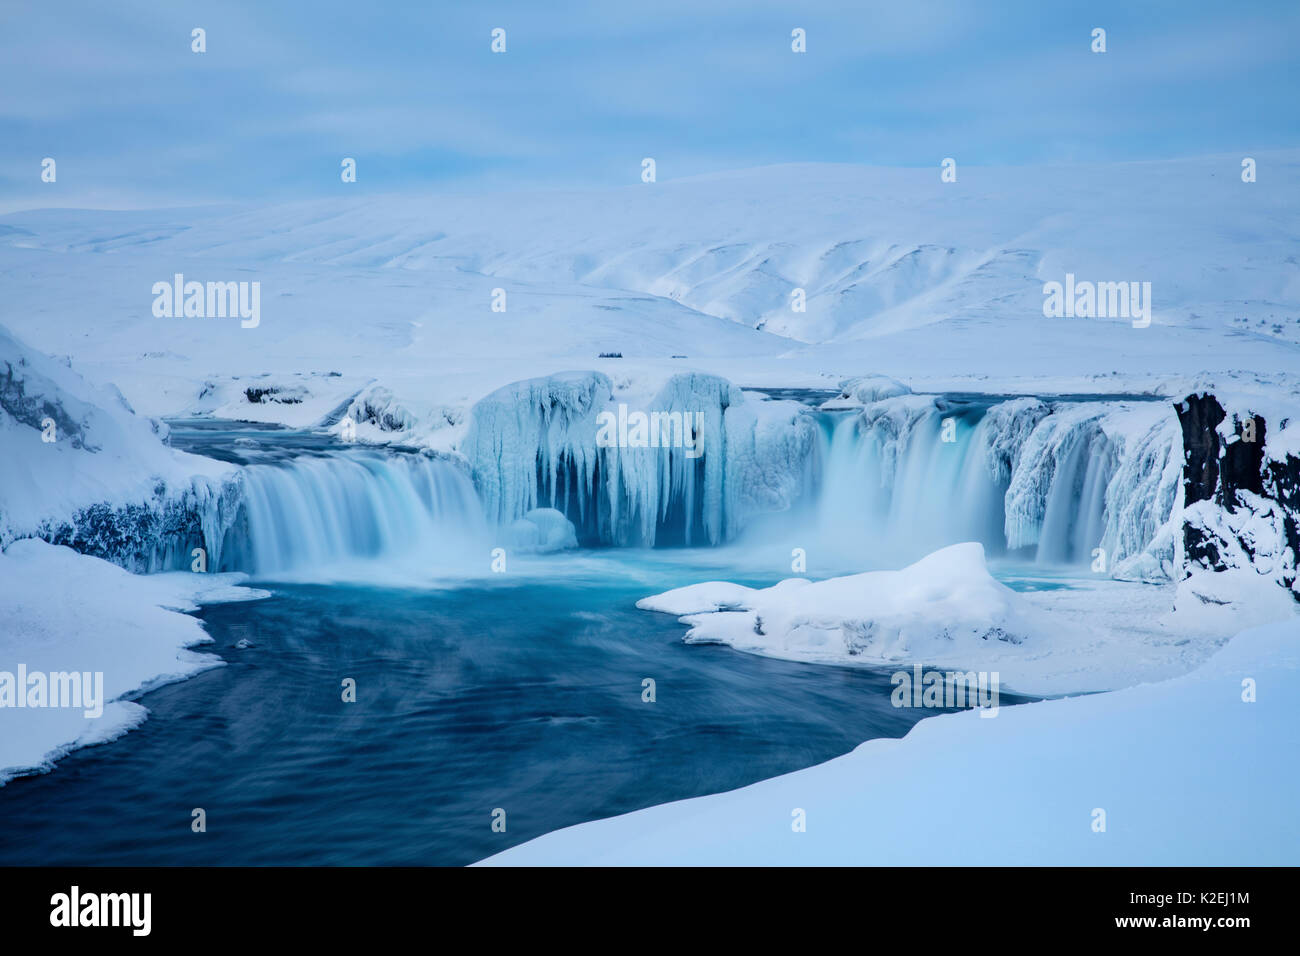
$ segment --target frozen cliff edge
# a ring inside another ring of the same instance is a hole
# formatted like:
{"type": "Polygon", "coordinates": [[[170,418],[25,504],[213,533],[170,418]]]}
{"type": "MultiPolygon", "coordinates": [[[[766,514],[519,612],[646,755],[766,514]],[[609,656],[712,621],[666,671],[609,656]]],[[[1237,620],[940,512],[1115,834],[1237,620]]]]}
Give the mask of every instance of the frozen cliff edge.
{"type": "Polygon", "coordinates": [[[67,365],[29,348],[0,326],[0,549],[19,538],[37,537],[106,559],[134,571],[189,567],[191,548],[206,547],[214,567],[225,523],[233,516],[237,494],[230,482],[234,470],[226,464],[167,448],[165,424],[137,416],[115,389],[93,387],[67,365]]]}

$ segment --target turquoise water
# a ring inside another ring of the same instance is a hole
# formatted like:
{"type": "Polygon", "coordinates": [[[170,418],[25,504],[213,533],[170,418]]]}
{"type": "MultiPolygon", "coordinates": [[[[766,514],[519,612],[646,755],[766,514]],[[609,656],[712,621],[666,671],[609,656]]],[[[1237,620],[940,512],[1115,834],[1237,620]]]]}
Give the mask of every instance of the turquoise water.
{"type": "Polygon", "coordinates": [[[721,646],[687,646],[675,617],[635,609],[637,597],[712,576],[687,553],[609,552],[537,558],[511,574],[427,589],[273,583],[269,600],[211,607],[201,612],[225,666],[143,696],[151,716],[139,729],[108,745],[78,751],[60,761],[55,773],[15,780],[0,790],[0,864],[465,864],[552,829],[672,800],[727,790],[830,759],[873,737],[904,735],[922,712],[891,707],[888,674],[865,669],[799,664],[743,654],[721,646]],[[207,833],[191,833],[191,810],[206,810],[207,833]],[[342,679],[356,680],[357,702],[341,701],[342,679]],[[641,700],[645,677],[656,681],[656,702],[641,700]],[[492,832],[492,813],[505,809],[506,833],[492,832]]]}
{"type": "MultiPolygon", "coordinates": [[[[176,445],[250,467],[252,501],[263,491],[265,518],[232,527],[224,562],[262,572],[252,582],[273,592],[268,600],[208,607],[199,612],[225,665],[140,697],[151,713],[144,725],[111,744],[80,750],[62,759],[53,773],[16,779],[0,790],[0,865],[301,864],[465,864],[558,828],[674,800],[728,790],[831,759],[874,737],[899,737],[929,711],[893,708],[888,670],[795,663],[681,642],[686,628],[672,616],[635,609],[636,599],[708,579],[766,586],[791,575],[789,544],[749,542],[714,549],[600,549],[534,557],[511,550],[507,574],[489,571],[493,533],[457,519],[469,481],[447,463],[375,449],[342,449],[327,435],[217,422],[177,426],[176,445]],[[293,469],[302,486],[280,487],[281,467],[293,469]],[[207,832],[191,832],[193,809],[206,812],[207,832]],[[356,702],[342,701],[343,680],[355,680],[356,702]],[[654,680],[656,700],[643,701],[644,680],[654,680]],[[505,812],[505,832],[492,829],[498,809],[505,812]]],[[[818,578],[896,564],[868,536],[848,562],[815,545],[808,550],[808,576],[818,578]]],[[[1069,587],[1080,571],[1004,562],[997,574],[1017,590],[1069,587]]]]}

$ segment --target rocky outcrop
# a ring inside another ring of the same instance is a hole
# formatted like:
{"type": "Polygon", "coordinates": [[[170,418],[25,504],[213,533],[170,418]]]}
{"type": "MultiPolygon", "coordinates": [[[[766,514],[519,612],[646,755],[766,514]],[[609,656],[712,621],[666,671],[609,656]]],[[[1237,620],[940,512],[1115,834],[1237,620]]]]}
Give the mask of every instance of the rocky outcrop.
{"type": "MultiPolygon", "coordinates": [[[[1288,451],[1269,452],[1269,422],[1249,409],[1229,412],[1212,393],[1192,394],[1175,406],[1183,433],[1184,475],[1183,539],[1186,580],[1202,572],[1252,571],[1275,582],[1300,602],[1300,581],[1296,575],[1300,544],[1300,459],[1288,451]]],[[[1288,422],[1279,421],[1274,432],[1281,432],[1288,422]]]]}

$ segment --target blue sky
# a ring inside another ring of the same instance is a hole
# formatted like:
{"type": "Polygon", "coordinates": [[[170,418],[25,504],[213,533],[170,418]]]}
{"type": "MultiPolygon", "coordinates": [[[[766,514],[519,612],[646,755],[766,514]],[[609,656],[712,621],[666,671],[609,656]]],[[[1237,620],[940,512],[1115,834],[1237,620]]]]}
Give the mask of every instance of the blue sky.
{"type": "Polygon", "coordinates": [[[74,2],[8,0],[0,10],[0,209],[69,204],[128,206],[329,195],[340,191],[339,162],[345,155],[358,159],[356,192],[601,185],[637,182],[642,156],[655,156],[660,180],[732,168],[800,161],[935,166],[945,155],[975,165],[1151,159],[1212,153],[1249,153],[1300,145],[1300,2],[1052,2],[924,0],[855,3],[645,0],[585,4],[263,0],[74,2]],[[49,155],[58,161],[58,183],[40,183],[40,161],[49,155]],[[508,30],[505,55],[488,49],[494,26],[508,30]],[[1092,28],[1106,28],[1108,53],[1090,52],[1092,28]],[[808,53],[791,53],[790,30],[806,29],[808,53]],[[190,30],[207,30],[207,53],[190,52],[190,30]]]}

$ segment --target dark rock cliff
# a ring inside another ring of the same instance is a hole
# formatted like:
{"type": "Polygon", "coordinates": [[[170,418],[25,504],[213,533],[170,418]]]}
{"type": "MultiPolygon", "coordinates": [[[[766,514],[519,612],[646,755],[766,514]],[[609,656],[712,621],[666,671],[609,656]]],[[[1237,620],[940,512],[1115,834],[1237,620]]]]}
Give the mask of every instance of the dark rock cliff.
{"type": "Polygon", "coordinates": [[[1261,415],[1232,415],[1230,434],[1221,427],[1230,415],[1213,394],[1193,394],[1174,406],[1182,429],[1185,458],[1183,472],[1185,518],[1183,528],[1187,576],[1198,569],[1220,572],[1239,563],[1238,555],[1251,564],[1270,562],[1270,567],[1257,566],[1260,573],[1272,573],[1280,585],[1290,589],[1298,601],[1296,564],[1300,553],[1300,458],[1290,455],[1270,457],[1267,446],[1268,424],[1261,415]],[[1260,525],[1277,529],[1278,541],[1260,541],[1260,525]]]}

